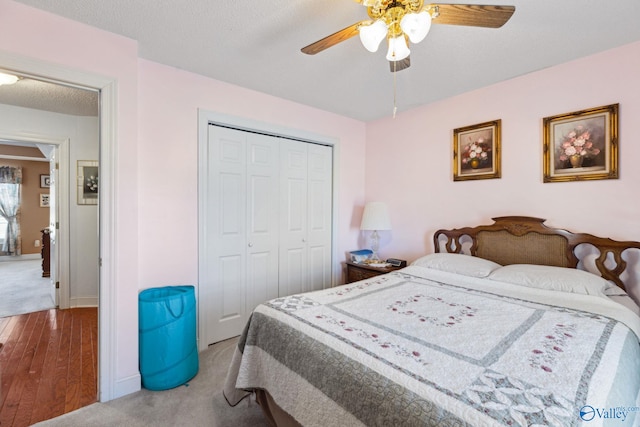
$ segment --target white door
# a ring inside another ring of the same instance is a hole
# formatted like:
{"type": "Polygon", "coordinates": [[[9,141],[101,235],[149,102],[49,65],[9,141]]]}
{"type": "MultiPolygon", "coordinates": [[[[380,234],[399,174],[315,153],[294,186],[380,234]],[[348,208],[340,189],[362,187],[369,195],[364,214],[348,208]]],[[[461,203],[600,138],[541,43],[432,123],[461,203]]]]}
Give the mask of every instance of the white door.
{"type": "Polygon", "coordinates": [[[206,266],[208,283],[200,283],[199,293],[201,308],[202,324],[206,331],[205,338],[208,344],[239,335],[247,322],[250,312],[257,304],[277,295],[277,200],[278,142],[276,138],[215,126],[209,126],[208,146],[207,211],[205,239],[208,243],[206,266]]]}
{"type": "Polygon", "coordinates": [[[315,144],[308,144],[308,174],[307,219],[308,235],[307,240],[308,270],[307,286],[305,290],[318,290],[331,287],[332,281],[332,266],[331,262],[332,250],[332,162],[332,147],[315,144]]]}
{"type": "Polygon", "coordinates": [[[247,308],[248,312],[252,311],[257,305],[278,296],[278,261],[279,235],[278,231],[279,213],[279,141],[273,137],[259,134],[247,133],[247,189],[246,193],[247,215],[247,308]]]}
{"type": "Polygon", "coordinates": [[[331,286],[332,163],[332,147],[290,140],[282,140],[281,145],[281,187],[280,264],[280,296],[322,289],[331,286]]]}
{"type": "Polygon", "coordinates": [[[58,251],[58,214],[59,206],[57,199],[58,190],[57,190],[59,174],[58,163],[58,147],[56,146],[51,152],[50,164],[49,209],[50,217],[49,221],[50,257],[50,290],[52,298],[56,307],[59,307],[59,290],[57,286],[59,272],[58,264],[59,260],[58,251]]]}
{"type": "Polygon", "coordinates": [[[308,205],[307,201],[308,181],[307,175],[308,163],[308,144],[302,142],[283,139],[280,148],[281,167],[280,174],[280,191],[281,195],[280,210],[280,253],[279,262],[280,268],[279,295],[284,296],[304,292],[308,287],[307,262],[307,215],[308,205]]]}

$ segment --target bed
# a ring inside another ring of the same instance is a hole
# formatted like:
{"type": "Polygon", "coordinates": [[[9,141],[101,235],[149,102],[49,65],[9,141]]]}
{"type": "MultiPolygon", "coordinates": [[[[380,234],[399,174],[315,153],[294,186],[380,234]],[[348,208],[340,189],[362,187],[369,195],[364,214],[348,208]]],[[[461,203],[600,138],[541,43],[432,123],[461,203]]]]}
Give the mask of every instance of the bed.
{"type": "Polygon", "coordinates": [[[640,288],[640,242],[623,242],[546,226],[543,219],[528,217],[499,217],[490,225],[436,231],[434,238],[435,252],[420,258],[407,267],[388,274],[329,289],[275,299],[256,307],[238,343],[223,391],[232,407],[253,393],[272,424],[279,426],[544,426],[607,425],[640,426],[640,307],[625,291],[640,288]]]}

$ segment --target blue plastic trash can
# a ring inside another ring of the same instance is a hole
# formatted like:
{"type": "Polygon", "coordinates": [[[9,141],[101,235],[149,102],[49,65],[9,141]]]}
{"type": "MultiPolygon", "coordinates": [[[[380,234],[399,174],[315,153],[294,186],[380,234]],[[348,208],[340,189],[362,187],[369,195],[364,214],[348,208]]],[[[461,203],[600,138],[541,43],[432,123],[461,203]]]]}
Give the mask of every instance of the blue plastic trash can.
{"type": "Polygon", "coordinates": [[[197,374],[199,367],[196,333],[196,310],[194,286],[170,286],[159,288],[152,288],[144,290],[139,293],[139,345],[140,367],[143,387],[152,390],[164,390],[176,387],[185,383],[191,379],[197,374]]]}

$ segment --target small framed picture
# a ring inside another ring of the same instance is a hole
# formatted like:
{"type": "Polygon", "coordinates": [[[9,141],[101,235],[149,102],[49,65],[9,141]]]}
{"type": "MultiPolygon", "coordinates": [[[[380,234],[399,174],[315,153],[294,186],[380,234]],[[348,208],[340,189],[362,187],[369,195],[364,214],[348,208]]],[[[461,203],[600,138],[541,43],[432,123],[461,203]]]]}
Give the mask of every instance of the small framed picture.
{"type": "Polygon", "coordinates": [[[600,107],[543,118],[544,135],[543,140],[543,182],[559,182],[618,178],[618,119],[619,103],[600,107]]]}
{"type": "Polygon", "coordinates": [[[40,188],[50,188],[50,175],[41,174],[40,177],[40,188]]]}
{"type": "Polygon", "coordinates": [[[50,207],[50,194],[46,193],[40,193],[40,199],[39,206],[47,208],[50,207]]]}
{"type": "Polygon", "coordinates": [[[98,161],[86,161],[82,160],[77,162],[78,166],[77,173],[77,203],[80,205],[98,205],[98,200],[99,190],[98,161]]]}
{"type": "Polygon", "coordinates": [[[501,120],[496,120],[490,122],[454,129],[454,150],[453,154],[454,164],[454,181],[501,178],[501,120]]]}

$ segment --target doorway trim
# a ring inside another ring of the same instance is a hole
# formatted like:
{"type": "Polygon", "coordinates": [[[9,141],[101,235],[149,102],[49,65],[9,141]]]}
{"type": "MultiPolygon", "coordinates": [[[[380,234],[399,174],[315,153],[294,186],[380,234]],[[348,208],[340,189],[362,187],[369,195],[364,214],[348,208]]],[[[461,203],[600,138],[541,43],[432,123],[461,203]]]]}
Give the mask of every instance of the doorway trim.
{"type": "MultiPolygon", "coordinates": [[[[219,125],[245,131],[261,133],[297,140],[303,142],[314,143],[332,147],[332,182],[331,261],[331,287],[335,286],[341,275],[341,265],[338,261],[338,194],[336,185],[339,181],[339,139],[332,137],[313,133],[309,131],[286,127],[256,120],[199,109],[198,114],[198,252],[198,304],[202,299],[200,294],[202,290],[200,284],[209,280],[204,266],[208,259],[208,243],[201,237],[206,235],[207,201],[208,136],[209,125],[219,125]]],[[[208,348],[204,338],[208,336],[205,332],[208,326],[205,320],[206,313],[202,313],[198,305],[198,347],[200,352],[208,348]]]]}
{"type": "Polygon", "coordinates": [[[41,135],[33,133],[4,131],[0,128],[0,139],[9,141],[24,142],[35,144],[46,144],[55,146],[59,166],[59,170],[56,195],[59,214],[57,221],[60,225],[58,229],[63,231],[58,234],[58,238],[56,247],[58,268],[56,274],[56,279],[59,283],[58,295],[59,297],[58,306],[61,308],[69,308],[70,304],[69,286],[70,270],[70,248],[69,195],[69,138],[52,136],[53,135],[41,135]],[[64,188],[64,192],[59,190],[64,188]]]}
{"type": "Polygon", "coordinates": [[[99,199],[99,254],[100,258],[98,319],[99,323],[98,366],[98,399],[104,402],[131,392],[126,384],[118,385],[116,373],[117,363],[117,348],[116,344],[117,332],[115,266],[117,241],[116,229],[114,221],[117,202],[115,184],[117,117],[117,80],[19,55],[0,51],[0,68],[10,71],[60,84],[73,85],[100,90],[100,110],[99,115],[100,131],[100,149],[99,162],[101,173],[101,185],[99,199]]]}

